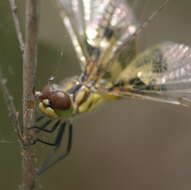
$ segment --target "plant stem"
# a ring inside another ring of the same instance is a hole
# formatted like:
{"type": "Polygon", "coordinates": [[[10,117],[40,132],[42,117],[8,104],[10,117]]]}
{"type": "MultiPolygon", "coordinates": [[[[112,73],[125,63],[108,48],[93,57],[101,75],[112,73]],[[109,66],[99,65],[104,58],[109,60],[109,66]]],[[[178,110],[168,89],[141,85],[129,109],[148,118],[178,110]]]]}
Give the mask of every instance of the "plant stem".
{"type": "Polygon", "coordinates": [[[23,139],[25,145],[23,151],[23,182],[22,186],[23,190],[30,190],[34,189],[35,185],[35,156],[32,145],[30,145],[32,140],[33,140],[34,134],[33,130],[27,130],[32,126],[34,118],[34,110],[33,108],[35,99],[34,94],[35,75],[36,71],[37,59],[37,51],[38,29],[38,18],[39,0],[26,0],[26,8],[25,17],[26,21],[25,30],[25,42],[24,51],[23,74],[23,139]]]}
{"type": "Polygon", "coordinates": [[[17,9],[16,3],[15,0],[9,0],[10,8],[11,6],[11,11],[15,27],[17,36],[17,38],[19,42],[20,49],[23,55],[24,49],[24,43],[23,36],[21,30],[21,26],[19,20],[17,9]]]}

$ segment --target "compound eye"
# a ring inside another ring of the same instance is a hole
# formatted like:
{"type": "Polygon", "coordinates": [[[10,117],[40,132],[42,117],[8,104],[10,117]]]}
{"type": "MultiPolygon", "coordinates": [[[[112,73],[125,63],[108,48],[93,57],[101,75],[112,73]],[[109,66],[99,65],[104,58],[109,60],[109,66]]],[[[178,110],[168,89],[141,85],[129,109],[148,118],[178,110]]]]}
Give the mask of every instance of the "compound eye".
{"type": "Polygon", "coordinates": [[[41,92],[42,93],[38,96],[40,100],[48,99],[51,95],[52,94],[50,86],[47,84],[43,89],[41,92]]]}
{"type": "Polygon", "coordinates": [[[49,100],[50,98],[50,101],[51,107],[56,109],[63,110],[69,109],[71,105],[71,101],[69,95],[68,95],[65,93],[64,92],[60,92],[58,91],[59,92],[55,92],[51,94],[49,100]]]}

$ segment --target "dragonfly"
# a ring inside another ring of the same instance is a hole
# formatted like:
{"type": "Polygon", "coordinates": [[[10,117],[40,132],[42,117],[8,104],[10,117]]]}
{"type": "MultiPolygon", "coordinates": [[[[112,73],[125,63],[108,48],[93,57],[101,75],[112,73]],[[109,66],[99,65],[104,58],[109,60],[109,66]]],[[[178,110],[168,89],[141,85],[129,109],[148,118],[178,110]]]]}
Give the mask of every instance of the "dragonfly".
{"type": "Polygon", "coordinates": [[[166,5],[169,1],[164,1],[162,5],[142,24],[139,23],[127,0],[57,0],[59,5],[59,9],[62,20],[68,32],[78,59],[81,69],[81,74],[56,84],[51,81],[48,82],[41,91],[36,92],[39,102],[39,109],[44,115],[37,119],[37,123],[43,121],[42,126],[36,125],[32,127],[37,132],[44,132],[51,133],[57,130],[57,134],[53,143],[47,142],[39,138],[34,139],[34,145],[38,142],[46,144],[54,147],[48,158],[42,165],[38,172],[39,175],[55,164],[59,161],[65,159],[70,152],[72,147],[72,133],[73,129],[72,120],[78,115],[88,112],[105,103],[126,98],[149,100],[185,106],[187,107],[191,106],[191,47],[186,45],[173,42],[163,42],[147,49],[141,53],[137,54],[137,36],[166,5]],[[64,134],[68,130],[68,141],[65,151],[55,159],[51,159],[61,145],[64,134]]]}

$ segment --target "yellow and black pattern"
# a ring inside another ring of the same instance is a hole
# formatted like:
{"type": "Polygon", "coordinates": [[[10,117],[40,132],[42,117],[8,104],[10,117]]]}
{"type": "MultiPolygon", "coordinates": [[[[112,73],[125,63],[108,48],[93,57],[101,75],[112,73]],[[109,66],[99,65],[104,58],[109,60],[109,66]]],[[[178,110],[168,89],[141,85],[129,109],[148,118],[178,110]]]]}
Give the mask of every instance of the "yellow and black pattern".
{"type": "MultiPolygon", "coordinates": [[[[187,46],[182,44],[178,44],[171,42],[164,42],[149,49],[144,52],[138,56],[129,64],[119,76],[114,86],[109,91],[117,91],[118,95],[124,95],[129,93],[133,93],[136,95],[149,96],[152,98],[157,98],[158,100],[165,101],[172,103],[180,104],[181,97],[184,97],[184,99],[191,98],[191,48],[187,46]]],[[[190,100],[188,103],[190,104],[190,100]]]]}

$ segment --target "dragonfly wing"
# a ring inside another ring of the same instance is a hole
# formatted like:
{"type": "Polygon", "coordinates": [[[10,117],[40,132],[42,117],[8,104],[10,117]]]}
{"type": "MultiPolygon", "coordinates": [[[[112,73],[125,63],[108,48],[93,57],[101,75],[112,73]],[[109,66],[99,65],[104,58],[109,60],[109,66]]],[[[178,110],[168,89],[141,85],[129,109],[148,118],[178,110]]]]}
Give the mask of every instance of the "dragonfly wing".
{"type": "Polygon", "coordinates": [[[79,59],[82,71],[83,71],[87,62],[87,55],[83,46],[84,46],[85,32],[85,23],[83,11],[83,7],[82,0],[57,0],[60,10],[60,15],[65,26],[69,34],[75,50],[78,58],[79,59]]]}
{"type": "Polygon", "coordinates": [[[87,64],[85,76],[85,81],[97,81],[101,78],[108,79],[115,78],[123,69],[125,64],[134,57],[136,48],[135,45],[135,39],[128,43],[126,49],[116,56],[116,53],[123,44],[127,43],[130,36],[132,36],[138,26],[138,24],[132,10],[125,0],[115,0],[117,1],[109,0],[101,0],[97,1],[93,0],[89,0],[93,5],[91,11],[92,11],[92,15],[86,24],[87,48],[89,54],[92,58],[90,64],[87,64]]]}
{"type": "MultiPolygon", "coordinates": [[[[111,69],[117,67],[117,62],[119,62],[118,67],[125,67],[123,66],[124,62],[117,60],[110,62],[109,61],[114,55],[118,48],[127,41],[127,40],[135,31],[137,27],[137,22],[130,7],[125,0],[115,0],[117,1],[109,0],[58,0],[61,8],[61,16],[71,37],[74,46],[81,63],[84,74],[84,80],[95,80],[96,76],[105,73],[104,69],[105,69],[107,64],[111,63],[110,75],[113,70],[115,70],[115,73],[119,73],[122,69],[116,69],[111,69]]],[[[128,49],[129,55],[126,55],[126,60],[129,57],[133,57],[134,45],[134,41],[130,41],[128,45],[128,49]]],[[[118,58],[127,54],[127,51],[122,51],[118,58]]]]}
{"type": "Polygon", "coordinates": [[[117,95],[122,96],[130,95],[129,96],[165,102],[179,104],[187,105],[191,106],[191,48],[185,45],[173,43],[174,42],[164,42],[149,49],[144,52],[134,59],[119,76],[116,83],[109,91],[117,95]]]}

